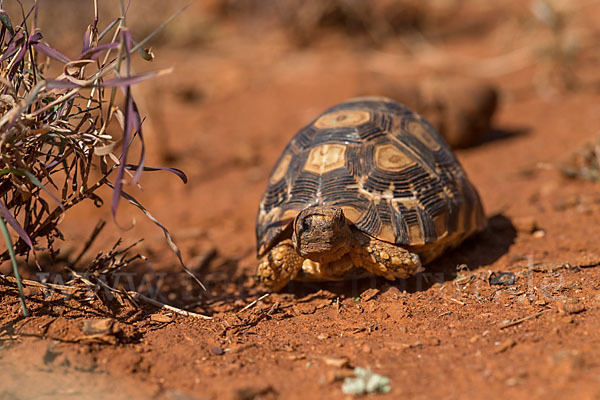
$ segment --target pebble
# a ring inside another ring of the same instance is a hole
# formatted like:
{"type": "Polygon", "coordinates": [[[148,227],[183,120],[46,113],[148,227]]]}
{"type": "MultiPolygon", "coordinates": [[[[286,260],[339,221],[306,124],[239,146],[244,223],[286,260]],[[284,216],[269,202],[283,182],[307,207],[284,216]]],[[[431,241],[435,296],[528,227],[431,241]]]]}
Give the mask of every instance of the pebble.
{"type": "Polygon", "coordinates": [[[559,313],[563,315],[567,315],[579,313],[585,310],[585,306],[582,302],[575,298],[571,297],[563,300],[558,303],[558,309],[559,313]]]}
{"type": "Polygon", "coordinates": [[[375,288],[370,288],[361,293],[360,297],[363,301],[367,301],[375,297],[379,294],[379,290],[375,288]]]}
{"type": "Polygon", "coordinates": [[[211,346],[209,349],[212,354],[219,356],[223,355],[226,352],[221,347],[215,346],[211,346]]]}
{"type": "Polygon", "coordinates": [[[518,379],[513,377],[514,378],[510,378],[505,381],[505,385],[510,386],[516,386],[518,383],[518,379]]]}
{"type": "Polygon", "coordinates": [[[498,345],[494,352],[497,354],[501,353],[511,348],[516,345],[516,342],[512,339],[508,339],[498,345]]]}
{"type": "Polygon", "coordinates": [[[108,318],[102,319],[91,319],[83,321],[82,330],[85,335],[96,335],[116,333],[118,329],[113,330],[113,326],[117,323],[115,320],[108,318]]]}
{"type": "Polygon", "coordinates": [[[348,358],[346,357],[323,357],[323,361],[326,365],[331,366],[338,368],[348,368],[350,367],[350,363],[348,358]]]}
{"type": "Polygon", "coordinates": [[[150,317],[151,321],[165,323],[171,322],[172,320],[172,318],[170,316],[162,314],[156,313],[158,314],[152,314],[150,317]]]}

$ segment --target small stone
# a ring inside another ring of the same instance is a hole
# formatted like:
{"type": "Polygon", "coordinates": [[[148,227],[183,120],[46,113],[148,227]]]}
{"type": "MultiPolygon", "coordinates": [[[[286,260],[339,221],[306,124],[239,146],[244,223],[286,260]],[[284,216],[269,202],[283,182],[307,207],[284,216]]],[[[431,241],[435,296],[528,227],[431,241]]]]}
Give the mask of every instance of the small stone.
{"type": "Polygon", "coordinates": [[[83,339],[93,341],[99,341],[114,344],[118,342],[117,338],[122,331],[121,327],[117,321],[109,318],[103,319],[91,319],[83,321],[82,331],[85,336],[83,339]]]}
{"type": "Polygon", "coordinates": [[[113,333],[113,325],[115,325],[116,321],[109,318],[103,319],[96,319],[84,320],[83,323],[82,330],[85,335],[97,335],[108,334],[113,333]]]}
{"type": "Polygon", "coordinates": [[[516,276],[514,273],[506,272],[502,272],[495,274],[490,277],[489,282],[491,285],[495,285],[510,286],[514,285],[516,280],[516,276]]]}
{"type": "Polygon", "coordinates": [[[516,345],[516,342],[512,339],[508,339],[498,345],[494,352],[497,354],[501,353],[511,348],[516,345]]]}
{"type": "Polygon", "coordinates": [[[324,340],[329,338],[329,334],[325,333],[322,333],[317,336],[317,339],[322,340],[324,340]]]}
{"type": "Polygon", "coordinates": [[[362,351],[365,353],[371,353],[372,351],[371,347],[367,344],[364,344],[362,347],[362,351]]]}
{"type": "Polygon", "coordinates": [[[64,314],[65,310],[65,308],[60,306],[55,306],[51,309],[59,316],[62,316],[64,314]]]}
{"type": "Polygon", "coordinates": [[[220,356],[226,353],[225,352],[221,347],[215,346],[211,346],[209,349],[211,353],[215,355],[220,356]]]}
{"type": "Polygon", "coordinates": [[[563,315],[567,315],[579,313],[585,310],[584,304],[577,299],[572,297],[563,300],[558,303],[558,309],[559,313],[563,315]]]}
{"type": "Polygon", "coordinates": [[[326,365],[338,368],[349,368],[350,364],[349,359],[346,357],[323,357],[323,361],[326,365]]]}
{"type": "Polygon", "coordinates": [[[516,386],[518,383],[518,379],[513,377],[514,378],[510,378],[505,381],[505,385],[510,386],[516,386]]]}
{"type": "Polygon", "coordinates": [[[542,238],[546,236],[546,232],[540,228],[532,233],[532,236],[535,238],[542,238]]]}
{"type": "Polygon", "coordinates": [[[150,317],[151,321],[165,323],[171,322],[172,320],[173,319],[169,316],[162,314],[156,313],[158,314],[152,314],[150,317]]]}
{"type": "Polygon", "coordinates": [[[363,301],[367,301],[375,297],[379,294],[379,289],[374,288],[370,288],[361,293],[361,295],[360,296],[363,301]]]}

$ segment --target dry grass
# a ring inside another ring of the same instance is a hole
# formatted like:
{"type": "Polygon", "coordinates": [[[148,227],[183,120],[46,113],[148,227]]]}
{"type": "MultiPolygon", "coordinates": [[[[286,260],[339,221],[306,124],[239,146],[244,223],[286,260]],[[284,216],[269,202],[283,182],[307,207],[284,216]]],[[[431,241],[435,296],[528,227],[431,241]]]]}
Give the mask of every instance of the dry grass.
{"type": "MultiPolygon", "coordinates": [[[[125,24],[127,8],[123,1],[119,15],[104,26],[99,20],[98,2],[94,1],[95,14],[85,33],[79,57],[71,59],[45,42],[37,24],[38,5],[35,1],[30,8],[21,8],[21,15],[12,15],[0,10],[0,209],[0,225],[6,244],[6,250],[0,254],[0,261],[11,260],[19,288],[21,284],[15,257],[34,255],[38,251],[55,252],[55,240],[63,237],[56,224],[67,211],[81,202],[90,200],[99,206],[104,202],[96,192],[103,187],[113,187],[111,206],[114,219],[121,197],[139,208],[163,230],[172,249],[181,257],[168,232],[137,200],[123,190],[124,185],[137,185],[142,171],[167,169],[186,181],[183,171],[167,168],[153,168],[145,165],[145,148],[142,130],[142,118],[131,92],[130,86],[169,71],[156,71],[135,75],[131,74],[133,58],[152,61],[154,55],[143,46],[162,26],[139,42],[134,39],[125,24]],[[129,161],[134,143],[141,151],[133,163],[129,161]],[[14,244],[8,226],[16,235],[14,244]]],[[[28,313],[22,296],[23,313],[28,313]]]]}

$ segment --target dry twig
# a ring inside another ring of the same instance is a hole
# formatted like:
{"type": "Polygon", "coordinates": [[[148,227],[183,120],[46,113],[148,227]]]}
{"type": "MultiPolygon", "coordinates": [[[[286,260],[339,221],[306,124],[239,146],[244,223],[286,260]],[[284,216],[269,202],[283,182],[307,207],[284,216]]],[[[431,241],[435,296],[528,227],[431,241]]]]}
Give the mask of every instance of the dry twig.
{"type": "Polygon", "coordinates": [[[539,312],[518,319],[505,321],[499,325],[499,329],[504,329],[508,327],[514,326],[531,319],[534,319],[551,310],[552,309],[546,309],[539,312]]]}

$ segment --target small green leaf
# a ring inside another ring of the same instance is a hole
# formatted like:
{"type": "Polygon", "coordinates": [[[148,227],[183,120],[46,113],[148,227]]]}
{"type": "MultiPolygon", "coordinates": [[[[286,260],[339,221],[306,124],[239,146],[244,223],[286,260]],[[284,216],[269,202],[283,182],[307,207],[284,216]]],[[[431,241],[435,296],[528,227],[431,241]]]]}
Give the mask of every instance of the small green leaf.
{"type": "Polygon", "coordinates": [[[21,281],[21,279],[16,260],[16,257],[11,239],[5,222],[3,218],[0,218],[0,228],[8,249],[11,260],[16,281],[20,296],[20,300],[23,314],[23,316],[28,317],[29,313],[25,301],[25,297],[21,281]]]}
{"type": "Polygon", "coordinates": [[[0,20],[2,24],[6,27],[11,34],[13,37],[15,33],[11,23],[10,18],[6,12],[7,11],[1,10],[0,11],[0,20]]]}

